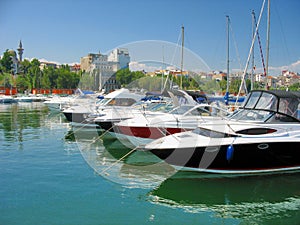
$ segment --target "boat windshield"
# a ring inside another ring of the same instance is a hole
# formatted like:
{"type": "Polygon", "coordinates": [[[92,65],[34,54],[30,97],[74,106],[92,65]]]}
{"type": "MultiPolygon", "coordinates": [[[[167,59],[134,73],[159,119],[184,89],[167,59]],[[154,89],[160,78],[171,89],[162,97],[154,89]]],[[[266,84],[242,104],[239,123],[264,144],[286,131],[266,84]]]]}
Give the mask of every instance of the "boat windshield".
{"type": "Polygon", "coordinates": [[[129,106],[133,105],[136,101],[134,99],[130,98],[106,98],[102,99],[98,104],[100,105],[115,106],[129,106]]]}
{"type": "Polygon", "coordinates": [[[279,102],[278,112],[291,116],[295,118],[299,117],[298,116],[297,113],[298,109],[300,106],[300,101],[296,101],[295,99],[285,98],[281,98],[279,102]]]}
{"type": "Polygon", "coordinates": [[[274,112],[267,111],[261,110],[248,110],[244,109],[246,110],[241,110],[231,116],[230,119],[237,120],[249,121],[264,122],[268,120],[274,113],[274,112]]]}
{"type": "Polygon", "coordinates": [[[104,99],[100,99],[97,103],[97,105],[102,106],[107,104],[107,102],[108,102],[112,99],[108,98],[102,98],[104,99]]]}
{"type": "Polygon", "coordinates": [[[244,107],[244,108],[249,109],[262,109],[272,111],[277,111],[278,99],[273,95],[269,93],[265,92],[261,93],[262,92],[253,92],[246,103],[244,107]]]}
{"type": "Polygon", "coordinates": [[[159,111],[164,112],[168,112],[174,108],[174,105],[170,103],[163,103],[165,102],[157,103],[153,102],[149,104],[145,107],[145,111],[146,110],[154,112],[158,112],[159,111]]]}
{"type": "Polygon", "coordinates": [[[287,92],[274,90],[272,91],[255,91],[251,92],[249,96],[241,110],[231,116],[231,119],[267,122],[281,121],[282,122],[299,122],[298,111],[299,106],[300,108],[300,98],[297,96],[300,94],[293,92],[287,92]]]}
{"type": "Polygon", "coordinates": [[[170,114],[180,115],[189,116],[227,116],[228,114],[226,111],[216,106],[208,105],[204,104],[206,105],[200,105],[196,106],[192,105],[183,105],[176,108],[171,111],[170,114]]]}
{"type": "Polygon", "coordinates": [[[182,105],[178,107],[177,107],[170,111],[170,114],[181,115],[182,115],[188,111],[189,110],[193,108],[195,106],[189,105],[182,105]]]}

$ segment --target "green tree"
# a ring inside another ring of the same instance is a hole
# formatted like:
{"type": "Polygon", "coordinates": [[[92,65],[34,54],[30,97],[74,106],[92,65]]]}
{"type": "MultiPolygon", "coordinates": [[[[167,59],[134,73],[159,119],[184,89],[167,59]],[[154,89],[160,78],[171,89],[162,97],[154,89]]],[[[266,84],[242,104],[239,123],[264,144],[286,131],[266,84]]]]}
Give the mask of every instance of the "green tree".
{"type": "Polygon", "coordinates": [[[300,91],[300,83],[298,82],[296,83],[295,83],[289,86],[289,90],[292,91],[300,91]]]}
{"type": "Polygon", "coordinates": [[[46,66],[43,71],[44,76],[48,78],[46,79],[49,79],[50,85],[49,83],[51,89],[52,88],[57,88],[57,82],[56,82],[58,77],[58,73],[56,68],[55,70],[54,68],[50,66],[46,66]]]}
{"type": "Polygon", "coordinates": [[[3,73],[0,77],[0,86],[5,86],[3,87],[9,88],[11,87],[13,82],[12,81],[12,75],[9,73],[3,73]]]}
{"type": "Polygon", "coordinates": [[[125,68],[127,69],[122,69],[117,71],[116,74],[116,80],[123,85],[129,84],[131,80],[131,73],[129,69],[130,68],[125,68]]]}
{"type": "Polygon", "coordinates": [[[137,87],[141,89],[145,89],[149,91],[161,91],[161,79],[160,77],[156,77],[144,76],[140,78],[135,80],[130,83],[130,87],[137,87]]]}
{"type": "Polygon", "coordinates": [[[51,83],[49,77],[47,73],[43,73],[43,75],[41,79],[41,88],[46,89],[50,89],[51,87],[51,83]]]}
{"type": "Polygon", "coordinates": [[[78,84],[80,80],[80,74],[75,73],[70,71],[70,67],[67,65],[62,65],[61,68],[58,69],[54,72],[57,72],[57,76],[56,83],[57,88],[62,88],[73,89],[78,87],[78,84]]]}
{"type": "Polygon", "coordinates": [[[40,62],[36,59],[33,59],[30,64],[30,68],[29,66],[27,75],[29,79],[28,79],[30,83],[30,88],[41,88],[41,79],[42,73],[39,67],[40,66],[40,62]]]}
{"type": "Polygon", "coordinates": [[[16,86],[18,90],[18,92],[24,93],[23,92],[26,90],[30,89],[31,85],[30,87],[30,83],[26,76],[22,75],[18,75],[16,79],[16,86]]]}
{"type": "Polygon", "coordinates": [[[31,62],[29,60],[25,59],[20,63],[19,73],[23,74],[27,74],[29,69],[31,66],[31,62]]]}
{"type": "Polygon", "coordinates": [[[34,58],[31,62],[31,66],[34,67],[39,67],[40,65],[40,63],[38,59],[34,58]]]}
{"type": "Polygon", "coordinates": [[[116,78],[117,82],[118,82],[124,86],[129,84],[134,81],[143,77],[145,77],[145,74],[143,72],[139,71],[130,71],[129,68],[125,68],[125,69],[118,70],[116,73],[116,78]]]}
{"type": "Polygon", "coordinates": [[[81,89],[88,90],[93,90],[94,88],[94,77],[92,76],[88,73],[84,73],[84,75],[83,73],[80,79],[80,83],[78,85],[81,89]]]}
{"type": "Polygon", "coordinates": [[[222,79],[219,83],[220,87],[223,93],[224,92],[227,90],[227,80],[226,79],[222,79]]]}
{"type": "Polygon", "coordinates": [[[71,80],[70,85],[71,83],[70,88],[72,89],[77,88],[79,84],[80,80],[80,74],[74,72],[70,72],[70,76],[71,80]]]}
{"type": "Polygon", "coordinates": [[[4,53],[3,56],[0,61],[0,71],[1,73],[5,72],[10,73],[12,69],[12,66],[13,62],[11,57],[14,56],[9,52],[8,48],[4,53]]]}
{"type": "Polygon", "coordinates": [[[56,81],[57,85],[57,88],[61,89],[68,88],[68,76],[67,71],[66,71],[63,69],[59,69],[58,72],[58,76],[56,81]]]}

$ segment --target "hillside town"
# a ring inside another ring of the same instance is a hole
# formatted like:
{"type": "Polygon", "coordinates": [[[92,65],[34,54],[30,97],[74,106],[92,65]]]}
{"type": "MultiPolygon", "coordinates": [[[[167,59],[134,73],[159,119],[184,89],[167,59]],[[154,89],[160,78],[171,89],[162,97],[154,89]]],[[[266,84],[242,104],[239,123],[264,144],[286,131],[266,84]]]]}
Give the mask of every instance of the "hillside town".
{"type": "MultiPolygon", "coordinates": [[[[93,81],[94,85],[91,89],[96,90],[105,90],[108,92],[118,89],[122,86],[116,79],[115,73],[121,69],[130,68],[131,59],[129,50],[126,48],[116,48],[107,54],[97,53],[88,53],[87,55],[80,58],[80,63],[75,63],[68,66],[70,72],[83,74],[84,73],[89,75],[93,81]]],[[[246,79],[251,79],[256,83],[258,87],[264,87],[267,85],[267,89],[286,89],[295,84],[299,90],[300,74],[289,70],[284,70],[276,76],[272,76],[268,75],[266,81],[266,76],[262,73],[246,74],[246,79]]],[[[22,70],[22,66],[24,50],[22,41],[20,41],[16,51],[12,49],[6,51],[11,60],[11,68],[10,72],[12,76],[16,77],[23,72],[22,70]]],[[[168,75],[172,77],[178,77],[182,76],[187,77],[191,77],[195,76],[195,72],[186,71],[175,68],[167,69],[157,69],[153,71],[141,71],[144,75],[152,77],[160,75],[168,75]]],[[[197,74],[201,79],[218,81],[227,80],[227,76],[226,72],[218,71],[210,71],[208,72],[201,72],[197,74]]],[[[48,68],[58,69],[65,66],[57,63],[43,60],[38,60],[39,64],[39,69],[43,71],[48,68]]],[[[234,73],[229,74],[230,83],[236,80],[240,80],[242,76],[242,72],[234,73]]],[[[9,93],[4,91],[5,80],[0,80],[0,87],[3,93],[9,93]]],[[[3,54],[0,59],[1,63],[4,59],[3,54]]],[[[4,70],[1,68],[0,75],[4,70]]],[[[1,65],[2,67],[6,65],[1,65]]]]}

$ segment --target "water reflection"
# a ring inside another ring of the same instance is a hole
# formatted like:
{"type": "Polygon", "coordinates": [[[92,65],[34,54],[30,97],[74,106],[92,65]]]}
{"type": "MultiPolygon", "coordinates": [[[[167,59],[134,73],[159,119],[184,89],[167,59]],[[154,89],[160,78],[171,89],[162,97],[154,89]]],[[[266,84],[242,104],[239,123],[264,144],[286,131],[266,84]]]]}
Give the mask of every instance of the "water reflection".
{"type": "Polygon", "coordinates": [[[25,139],[26,136],[30,136],[31,139],[40,138],[39,132],[39,128],[46,126],[55,126],[52,124],[61,124],[65,122],[61,114],[52,115],[44,104],[39,102],[34,102],[30,103],[6,104],[0,104],[0,133],[3,134],[0,139],[2,143],[22,143],[25,139]]]}
{"type": "Polygon", "coordinates": [[[246,224],[276,224],[276,219],[280,218],[290,222],[285,224],[297,224],[300,220],[300,215],[299,211],[300,207],[300,174],[294,174],[276,175],[248,177],[226,178],[197,179],[189,178],[175,178],[181,176],[176,175],[162,182],[159,186],[149,193],[149,200],[157,204],[161,204],[172,207],[181,208],[187,211],[194,212],[213,212],[215,217],[226,218],[234,218],[241,219],[246,224]]]}
{"type": "Polygon", "coordinates": [[[89,165],[89,166],[93,168],[96,173],[111,181],[118,183],[130,188],[136,187],[143,188],[155,187],[168,177],[174,174],[175,170],[170,166],[148,152],[138,152],[126,147],[117,139],[109,133],[102,133],[94,128],[93,129],[77,128],[74,127],[66,134],[65,139],[71,141],[75,141],[80,150],[83,157],[89,165]]]}
{"type": "Polygon", "coordinates": [[[285,224],[297,224],[300,220],[300,173],[289,174],[226,178],[206,178],[190,173],[177,172],[170,166],[159,160],[148,152],[133,151],[125,146],[117,139],[108,133],[102,133],[94,129],[73,129],[66,134],[65,139],[76,143],[80,150],[82,155],[88,164],[93,168],[96,173],[109,180],[123,185],[129,188],[146,188],[150,190],[147,199],[152,203],[183,210],[190,213],[208,213],[221,222],[235,220],[240,224],[278,224],[278,220],[285,224]]]}

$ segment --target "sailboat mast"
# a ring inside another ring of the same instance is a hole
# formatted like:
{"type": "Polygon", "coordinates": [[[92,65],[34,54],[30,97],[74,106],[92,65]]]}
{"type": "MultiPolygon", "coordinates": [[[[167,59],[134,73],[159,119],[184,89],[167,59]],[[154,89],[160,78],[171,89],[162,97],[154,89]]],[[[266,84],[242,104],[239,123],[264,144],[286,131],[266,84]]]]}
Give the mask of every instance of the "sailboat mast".
{"type": "Polygon", "coordinates": [[[184,27],[182,24],[182,39],[181,54],[181,81],[180,86],[182,90],[183,75],[183,62],[184,48],[184,27]]]}
{"type": "MultiPolygon", "coordinates": [[[[252,63],[251,78],[251,90],[253,90],[254,86],[254,66],[255,68],[254,59],[254,47],[252,50],[252,63]]],[[[252,38],[254,37],[255,33],[255,29],[256,25],[255,16],[254,9],[252,12],[252,38]]]]}
{"type": "Polygon", "coordinates": [[[229,73],[229,26],[230,20],[228,15],[226,16],[227,22],[227,85],[226,92],[229,93],[229,81],[230,79],[229,76],[230,78],[229,73]]]}
{"type": "MultiPolygon", "coordinates": [[[[241,83],[237,97],[239,96],[241,92],[242,86],[244,84],[247,71],[249,62],[250,62],[250,58],[251,56],[252,50],[254,46],[255,39],[258,31],[258,29],[261,19],[266,0],[264,0],[261,8],[260,14],[258,20],[258,22],[255,30],[254,35],[252,39],[252,41],[249,53],[246,64],[246,66],[245,66],[242,78],[242,83],[241,83]]],[[[236,103],[237,105],[237,100],[236,103]]]]}
{"type": "Polygon", "coordinates": [[[161,92],[163,92],[164,88],[164,78],[163,80],[165,71],[165,67],[164,63],[165,65],[164,60],[164,46],[162,46],[162,50],[163,58],[162,57],[163,63],[162,72],[161,77],[162,75],[161,86],[161,92]]]}
{"type": "Polygon", "coordinates": [[[268,72],[269,56],[269,50],[270,34],[270,0],[268,0],[268,9],[267,26],[267,36],[266,53],[266,69],[265,86],[267,90],[268,88],[268,72]]]}

